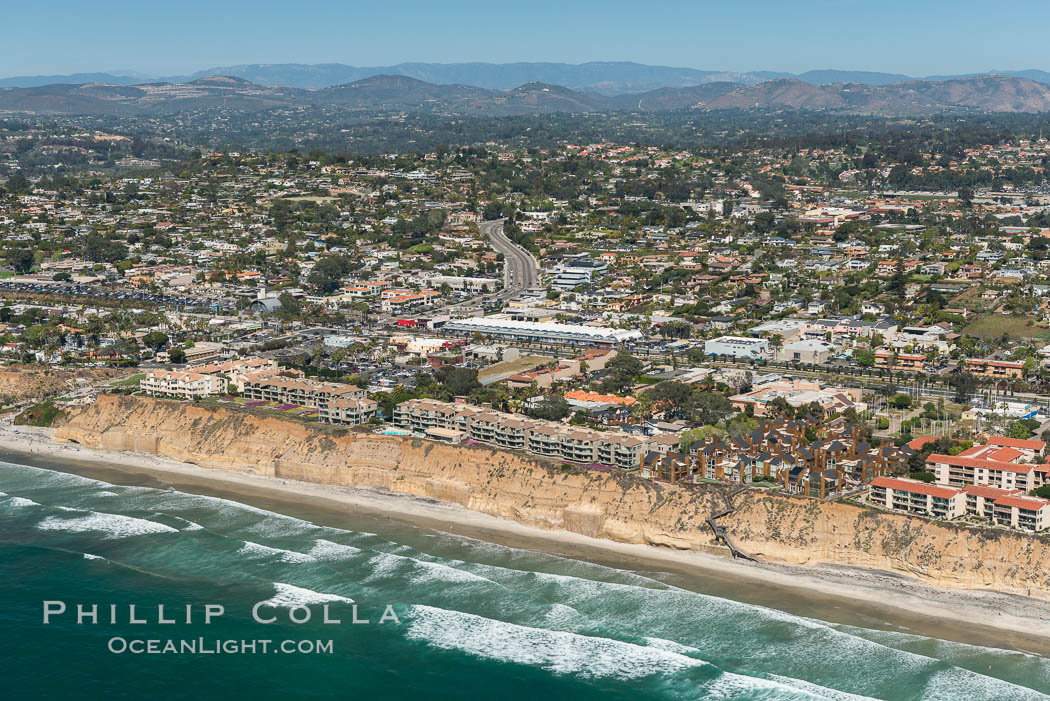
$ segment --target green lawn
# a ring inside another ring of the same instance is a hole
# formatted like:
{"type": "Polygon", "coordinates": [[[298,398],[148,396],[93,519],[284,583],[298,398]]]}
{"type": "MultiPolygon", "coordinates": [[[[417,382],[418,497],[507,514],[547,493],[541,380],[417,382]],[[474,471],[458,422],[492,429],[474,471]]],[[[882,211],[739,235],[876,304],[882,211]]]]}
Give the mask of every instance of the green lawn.
{"type": "Polygon", "coordinates": [[[963,334],[984,338],[993,338],[1002,336],[1004,333],[1015,339],[1026,338],[1034,338],[1045,339],[1050,338],[1050,331],[1045,327],[1037,325],[1032,317],[993,314],[981,317],[972,322],[962,330],[963,334]]]}
{"type": "Polygon", "coordinates": [[[139,373],[123,379],[115,381],[111,383],[111,387],[129,387],[138,385],[139,383],[146,375],[145,373],[139,373]]]}

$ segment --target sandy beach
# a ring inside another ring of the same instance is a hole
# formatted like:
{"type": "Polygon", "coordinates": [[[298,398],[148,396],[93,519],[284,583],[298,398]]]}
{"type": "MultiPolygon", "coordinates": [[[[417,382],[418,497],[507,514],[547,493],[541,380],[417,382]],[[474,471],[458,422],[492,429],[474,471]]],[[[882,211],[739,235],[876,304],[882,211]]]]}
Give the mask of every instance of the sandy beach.
{"type": "Polygon", "coordinates": [[[739,561],[713,554],[615,542],[564,531],[544,530],[434,500],[370,489],[337,487],[210,469],[147,454],[99,451],[50,441],[51,429],[13,426],[5,419],[0,424],[1,458],[115,481],[146,475],[180,490],[217,492],[249,503],[254,499],[322,510],[337,518],[340,513],[371,514],[429,528],[515,547],[533,549],[627,569],[669,573],[672,584],[776,607],[778,602],[789,600],[809,610],[821,610],[821,619],[852,624],[858,621],[960,642],[1016,649],[1050,657],[1050,602],[997,592],[932,588],[902,575],[838,566],[802,567],[739,561]],[[712,584],[723,591],[709,591],[712,584]]]}

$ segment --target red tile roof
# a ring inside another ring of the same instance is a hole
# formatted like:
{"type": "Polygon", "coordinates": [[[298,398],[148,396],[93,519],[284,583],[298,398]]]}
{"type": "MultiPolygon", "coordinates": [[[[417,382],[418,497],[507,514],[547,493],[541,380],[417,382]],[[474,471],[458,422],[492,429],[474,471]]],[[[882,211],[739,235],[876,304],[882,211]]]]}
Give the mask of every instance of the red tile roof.
{"type": "Polygon", "coordinates": [[[1004,496],[995,500],[995,504],[1003,506],[1012,507],[1034,511],[1038,511],[1046,507],[1050,506],[1050,501],[1031,497],[1011,496],[1004,496]]]}
{"type": "Polygon", "coordinates": [[[1020,490],[1006,490],[984,485],[968,485],[961,488],[967,495],[971,495],[994,499],[1005,496],[1020,494],[1020,490]]]}
{"type": "Polygon", "coordinates": [[[1046,443],[1042,441],[1027,439],[1020,439],[998,436],[992,436],[987,441],[988,444],[1038,451],[1045,449],[1046,443]]]}
{"type": "Polygon", "coordinates": [[[926,459],[927,464],[934,463],[953,465],[961,467],[981,468],[990,470],[1005,471],[1027,474],[1035,468],[1031,465],[1021,465],[976,458],[938,454],[932,454],[926,459]]]}

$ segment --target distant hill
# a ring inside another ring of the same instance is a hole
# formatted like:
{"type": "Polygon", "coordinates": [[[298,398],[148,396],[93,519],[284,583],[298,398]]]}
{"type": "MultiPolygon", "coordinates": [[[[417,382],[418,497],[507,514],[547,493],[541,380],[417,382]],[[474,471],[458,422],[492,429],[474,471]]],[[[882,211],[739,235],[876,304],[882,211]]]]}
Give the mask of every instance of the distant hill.
{"type": "Polygon", "coordinates": [[[852,82],[816,85],[792,78],[779,78],[748,86],[724,81],[677,88],[667,87],[636,94],[612,96],[534,81],[505,91],[459,84],[435,84],[402,75],[379,75],[337,86],[314,90],[258,85],[238,76],[204,76],[185,83],[145,83],[131,86],[102,83],[68,84],[0,89],[0,109],[52,114],[159,115],[212,107],[242,110],[263,110],[276,107],[341,106],[376,112],[395,110],[462,115],[504,116],[509,115],[614,111],[650,112],[687,109],[714,110],[784,109],[827,110],[888,115],[918,115],[950,110],[1037,113],[1050,112],[1050,86],[1030,79],[995,75],[939,81],[910,80],[881,85],[852,82]]]}
{"type": "Polygon", "coordinates": [[[1035,69],[1007,71],[999,70],[967,75],[945,75],[920,78],[897,73],[829,69],[808,71],[800,74],[774,71],[732,72],[609,61],[572,64],[549,62],[487,63],[403,63],[390,66],[357,67],[339,63],[311,64],[247,64],[212,68],[189,75],[146,78],[102,72],[69,75],[31,76],[0,79],[0,87],[37,87],[53,84],[79,84],[93,82],[121,85],[130,85],[151,82],[181,84],[216,75],[236,77],[261,86],[316,90],[349,84],[377,76],[402,76],[437,85],[458,85],[505,91],[530,83],[541,83],[609,96],[646,93],[663,88],[683,88],[714,83],[732,83],[749,86],[779,79],[791,79],[814,85],[849,83],[878,86],[914,80],[943,81],[992,74],[1029,79],[1050,85],[1050,72],[1035,69]]]}

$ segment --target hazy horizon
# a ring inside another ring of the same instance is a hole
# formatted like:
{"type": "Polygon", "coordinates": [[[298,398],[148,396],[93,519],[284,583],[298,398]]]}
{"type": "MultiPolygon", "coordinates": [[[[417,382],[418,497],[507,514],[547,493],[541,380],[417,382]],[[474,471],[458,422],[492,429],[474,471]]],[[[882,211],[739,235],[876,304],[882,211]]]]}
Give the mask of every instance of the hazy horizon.
{"type": "Polygon", "coordinates": [[[622,1],[563,3],[540,0],[525,8],[466,0],[452,6],[408,0],[395,6],[370,0],[352,3],[306,0],[293,6],[232,0],[219,3],[188,0],[175,6],[112,0],[101,13],[97,5],[58,0],[44,8],[26,4],[8,8],[9,26],[21,28],[0,46],[0,75],[8,77],[99,72],[142,74],[148,76],[184,75],[211,68],[249,64],[338,63],[368,68],[406,63],[479,63],[629,61],[641,64],[733,72],[772,71],[796,73],[828,69],[898,73],[915,77],[1050,68],[1050,50],[1042,40],[1041,28],[1050,17],[1050,5],[1020,0],[1008,12],[992,13],[974,1],[914,3],[890,0],[873,7],[852,1],[813,0],[802,7],[765,0],[730,6],[708,3],[649,3],[641,12],[636,4],[622,1]]]}

